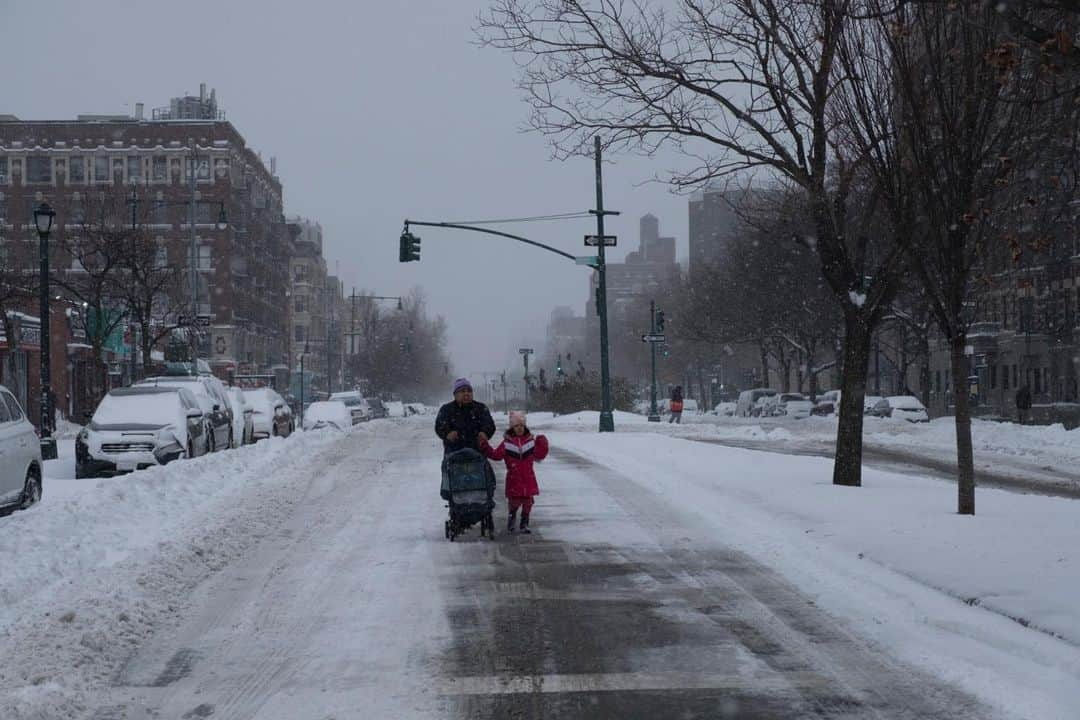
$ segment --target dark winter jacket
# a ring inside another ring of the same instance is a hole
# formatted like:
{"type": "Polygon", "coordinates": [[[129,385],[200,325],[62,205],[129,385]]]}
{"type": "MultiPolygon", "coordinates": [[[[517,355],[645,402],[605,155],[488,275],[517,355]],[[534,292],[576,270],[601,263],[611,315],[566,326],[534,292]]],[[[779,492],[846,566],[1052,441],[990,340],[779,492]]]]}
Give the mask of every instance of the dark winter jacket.
{"type": "Polygon", "coordinates": [[[480,449],[478,442],[478,433],[483,432],[491,438],[496,432],[495,424],[487,407],[483,404],[475,401],[465,405],[458,405],[456,401],[452,401],[440,407],[435,424],[435,432],[444,443],[444,455],[465,448],[480,449]],[[459,436],[456,442],[449,442],[446,438],[451,431],[457,431],[459,436]]]}
{"type": "Polygon", "coordinates": [[[526,430],[525,434],[518,436],[507,430],[505,438],[496,448],[487,443],[482,443],[481,449],[488,458],[497,461],[505,461],[507,469],[505,485],[505,493],[508,498],[517,497],[530,497],[540,494],[533,466],[534,462],[542,461],[547,455],[549,448],[547,438],[543,435],[533,436],[526,430]]]}

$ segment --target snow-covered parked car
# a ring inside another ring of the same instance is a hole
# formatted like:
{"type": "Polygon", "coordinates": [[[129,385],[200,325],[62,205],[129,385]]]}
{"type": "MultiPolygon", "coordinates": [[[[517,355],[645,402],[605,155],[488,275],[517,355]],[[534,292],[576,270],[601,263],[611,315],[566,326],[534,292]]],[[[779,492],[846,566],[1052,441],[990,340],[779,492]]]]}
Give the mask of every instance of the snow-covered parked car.
{"type": "Polygon", "coordinates": [[[757,388],[754,389],[742,391],[738,397],[736,411],[735,415],[739,417],[750,417],[754,415],[754,409],[760,398],[778,394],[776,390],[768,388],[757,388]]]}
{"type": "Polygon", "coordinates": [[[766,399],[762,412],[762,416],[785,416],[800,419],[809,417],[814,406],[802,393],[781,393],[766,399]]]}
{"type": "Polygon", "coordinates": [[[242,390],[236,387],[230,387],[226,389],[232,410],[233,435],[234,447],[254,442],[253,414],[254,410],[248,403],[242,390]]]}
{"type": "MultiPolygon", "coordinates": [[[[6,387],[0,386],[0,455],[4,459],[0,466],[0,509],[19,508],[25,509],[39,500],[42,493],[43,466],[39,441],[34,428],[13,395],[6,387]]],[[[12,562],[17,562],[17,558],[12,558],[12,562]]]]}
{"type": "Polygon", "coordinates": [[[397,418],[406,416],[406,412],[404,403],[400,401],[388,401],[384,403],[387,413],[387,417],[397,418]]]}
{"type": "Polygon", "coordinates": [[[881,399],[873,408],[872,413],[876,416],[902,419],[912,422],[929,422],[928,414],[924,405],[915,396],[890,396],[881,399]]]}
{"type": "Polygon", "coordinates": [[[110,391],[101,401],[88,424],[77,436],[75,448],[77,478],[109,476],[167,463],[181,458],[202,455],[210,450],[203,412],[199,402],[189,389],[172,386],[136,385],[110,391]]]}
{"type": "Polygon", "coordinates": [[[293,431],[292,415],[283,397],[270,387],[244,389],[245,399],[253,408],[253,436],[255,440],[276,436],[288,436],[293,431]]]}
{"type": "Polygon", "coordinates": [[[719,416],[730,417],[734,416],[737,408],[737,403],[733,402],[721,402],[714,407],[712,414],[719,416]]]}
{"type": "Polygon", "coordinates": [[[767,409],[771,403],[771,399],[775,397],[775,395],[764,395],[760,396],[750,409],[750,416],[755,418],[765,416],[767,409]]]}
{"type": "Polygon", "coordinates": [[[880,396],[872,395],[866,395],[864,398],[864,415],[874,415],[873,410],[884,398],[880,396]]]}
{"type": "Polygon", "coordinates": [[[350,410],[343,402],[336,400],[312,402],[305,411],[303,421],[303,430],[316,430],[328,427],[345,430],[353,426],[350,410]]]}
{"type": "Polygon", "coordinates": [[[841,394],[841,390],[829,390],[819,395],[815,404],[812,410],[812,415],[824,416],[835,415],[839,414],[841,394]]]}
{"type": "Polygon", "coordinates": [[[371,418],[371,411],[367,402],[358,391],[342,391],[330,395],[329,400],[342,402],[349,410],[351,416],[352,424],[359,424],[371,418]]]}
{"type": "Polygon", "coordinates": [[[195,396],[203,413],[211,451],[229,449],[232,445],[232,437],[233,433],[231,405],[222,385],[218,379],[204,376],[182,375],[164,375],[147,378],[136,383],[135,387],[147,386],[185,388],[195,396]]]}

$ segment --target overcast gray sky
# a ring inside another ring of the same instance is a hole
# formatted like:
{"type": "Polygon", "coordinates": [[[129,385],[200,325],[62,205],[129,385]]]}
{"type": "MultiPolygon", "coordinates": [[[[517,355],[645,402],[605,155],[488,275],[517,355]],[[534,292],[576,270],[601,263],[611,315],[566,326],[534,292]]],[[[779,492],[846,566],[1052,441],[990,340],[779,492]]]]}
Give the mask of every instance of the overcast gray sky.
{"type": "MultiPolygon", "coordinates": [[[[587,270],[551,254],[509,241],[453,231],[422,229],[422,262],[400,265],[397,242],[404,218],[441,220],[511,217],[584,210],[594,207],[593,167],[586,159],[552,162],[544,137],[520,131],[529,111],[515,88],[515,67],[509,54],[476,46],[472,28],[485,3],[468,0],[332,0],[186,0],[182,4],[139,0],[0,0],[8,65],[0,109],[24,119],[65,119],[80,113],[131,112],[137,101],[152,109],[185,92],[197,93],[200,81],[216,89],[221,106],[252,148],[277,158],[287,211],[322,222],[328,263],[351,286],[395,296],[418,284],[427,290],[433,311],[448,318],[451,354],[457,371],[472,373],[519,365],[516,349],[525,343],[541,347],[548,315],[553,306],[567,303],[583,314],[588,288],[587,270]]],[[[620,236],[616,259],[637,246],[637,218],[649,211],[661,218],[661,233],[678,237],[680,259],[687,253],[687,199],[646,180],[677,162],[669,156],[651,160],[627,156],[605,166],[605,206],[624,212],[608,228],[620,236]]],[[[584,255],[581,236],[596,229],[593,220],[519,225],[515,232],[584,255]]]]}

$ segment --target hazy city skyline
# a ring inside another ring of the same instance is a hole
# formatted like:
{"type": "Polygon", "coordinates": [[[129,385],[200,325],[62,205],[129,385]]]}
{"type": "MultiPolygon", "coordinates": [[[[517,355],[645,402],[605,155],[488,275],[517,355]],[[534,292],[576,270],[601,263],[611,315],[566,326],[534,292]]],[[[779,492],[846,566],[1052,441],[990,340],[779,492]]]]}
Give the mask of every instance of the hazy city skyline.
{"type": "MultiPolygon", "coordinates": [[[[353,286],[385,294],[404,294],[417,285],[427,290],[432,311],[445,316],[450,327],[449,350],[457,372],[475,372],[513,366],[520,343],[541,344],[551,308],[569,304],[582,314],[588,294],[588,271],[552,255],[507,241],[452,231],[422,229],[422,262],[399,266],[396,241],[404,219],[470,220],[586,210],[594,206],[593,167],[587,158],[553,163],[544,137],[521,131],[528,111],[515,87],[515,67],[510,55],[477,46],[472,28],[485,3],[406,2],[391,4],[314,2],[273,7],[247,0],[221,5],[202,0],[187,4],[183,13],[170,13],[128,0],[107,0],[97,4],[0,2],[10,27],[47,27],[49,63],[32,62],[43,49],[41,32],[14,33],[10,52],[27,60],[9,79],[1,111],[26,119],[67,119],[82,113],[134,113],[135,103],[145,103],[146,112],[205,83],[216,92],[227,117],[267,163],[274,156],[284,189],[286,214],[306,217],[323,224],[328,267],[341,276],[347,293],[353,286]]],[[[619,155],[605,166],[605,205],[624,213],[607,224],[621,238],[615,260],[637,247],[638,218],[649,211],[660,219],[662,234],[677,236],[680,259],[687,254],[687,200],[648,180],[678,161],[670,156],[653,159],[619,155]]],[[[595,226],[588,220],[518,225],[515,231],[575,254],[586,254],[581,237],[595,226]]]]}

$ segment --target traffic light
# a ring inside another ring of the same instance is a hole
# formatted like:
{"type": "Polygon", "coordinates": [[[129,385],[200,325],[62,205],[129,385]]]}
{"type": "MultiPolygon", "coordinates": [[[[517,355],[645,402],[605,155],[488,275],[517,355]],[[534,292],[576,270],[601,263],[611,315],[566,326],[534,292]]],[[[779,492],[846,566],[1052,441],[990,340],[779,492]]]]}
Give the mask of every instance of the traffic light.
{"type": "Polygon", "coordinates": [[[406,230],[401,234],[399,241],[399,262],[420,261],[420,248],[421,238],[412,234],[410,231],[406,230]]]}
{"type": "Polygon", "coordinates": [[[664,311],[660,310],[656,310],[656,332],[660,333],[664,332],[664,328],[665,318],[664,311]]]}

